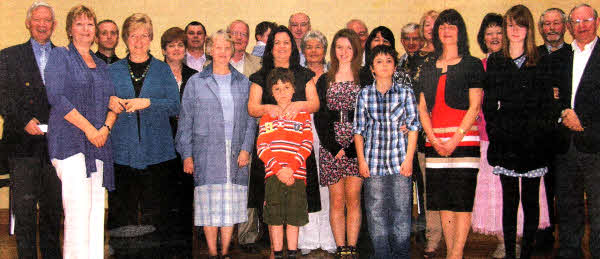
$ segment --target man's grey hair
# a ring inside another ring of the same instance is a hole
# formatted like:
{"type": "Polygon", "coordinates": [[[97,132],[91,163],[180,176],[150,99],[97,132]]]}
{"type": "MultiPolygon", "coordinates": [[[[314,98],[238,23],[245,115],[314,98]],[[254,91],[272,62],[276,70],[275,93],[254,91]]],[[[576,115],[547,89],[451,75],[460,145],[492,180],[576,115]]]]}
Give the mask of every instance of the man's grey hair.
{"type": "Polygon", "coordinates": [[[544,22],[543,20],[545,15],[550,12],[557,12],[561,15],[561,19],[563,23],[563,24],[567,22],[567,16],[563,10],[559,8],[547,8],[540,16],[538,26],[541,28],[544,22]]]}
{"type": "Polygon", "coordinates": [[[401,28],[401,37],[404,35],[412,33],[416,31],[418,32],[420,28],[420,25],[415,23],[412,23],[412,22],[405,25],[401,28]]]}
{"type": "Polygon", "coordinates": [[[302,39],[300,46],[303,53],[305,52],[306,44],[309,40],[316,40],[320,42],[323,46],[325,54],[327,51],[328,43],[326,37],[319,31],[313,30],[315,31],[310,31],[306,33],[306,34],[302,39]]]}
{"type": "Polygon", "coordinates": [[[346,24],[346,28],[349,28],[349,24],[350,25],[354,23],[358,23],[362,25],[367,31],[368,33],[368,28],[364,22],[362,20],[358,19],[353,19],[349,21],[346,24]]]}
{"type": "Polygon", "coordinates": [[[598,13],[597,12],[593,7],[588,4],[582,3],[583,4],[579,4],[574,7],[573,7],[569,13],[568,17],[569,21],[571,20],[571,16],[573,12],[577,9],[581,7],[587,7],[593,10],[594,18],[595,19],[599,18],[598,17],[598,13]]]}
{"type": "Polygon", "coordinates": [[[53,8],[48,3],[41,1],[36,1],[28,8],[26,16],[26,21],[30,21],[31,20],[33,11],[40,7],[44,7],[48,8],[51,12],[52,17],[53,21],[55,20],[55,16],[53,8]]]}

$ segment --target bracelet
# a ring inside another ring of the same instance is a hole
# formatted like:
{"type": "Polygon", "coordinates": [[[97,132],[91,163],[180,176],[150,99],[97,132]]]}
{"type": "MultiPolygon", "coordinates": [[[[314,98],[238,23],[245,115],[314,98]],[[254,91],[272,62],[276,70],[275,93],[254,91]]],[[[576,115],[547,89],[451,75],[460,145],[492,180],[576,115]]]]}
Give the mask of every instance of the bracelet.
{"type": "Polygon", "coordinates": [[[111,132],[111,128],[106,124],[103,124],[103,127],[106,127],[108,129],[109,133],[111,132]]]}

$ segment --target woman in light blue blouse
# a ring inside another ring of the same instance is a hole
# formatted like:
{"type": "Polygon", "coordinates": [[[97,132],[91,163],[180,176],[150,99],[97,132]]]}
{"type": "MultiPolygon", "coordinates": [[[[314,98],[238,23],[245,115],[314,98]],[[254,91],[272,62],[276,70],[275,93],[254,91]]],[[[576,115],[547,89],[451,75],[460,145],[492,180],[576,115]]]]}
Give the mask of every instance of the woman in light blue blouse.
{"type": "Polygon", "coordinates": [[[183,160],[185,173],[194,174],[194,225],[204,227],[210,258],[218,258],[217,239],[219,228],[221,229],[222,258],[229,258],[228,251],[234,224],[247,221],[248,165],[255,135],[256,121],[248,115],[247,106],[250,80],[228,64],[233,52],[233,42],[224,30],[220,30],[208,38],[206,45],[207,51],[212,57],[212,63],[201,72],[190,77],[184,92],[176,139],[177,149],[183,160]]]}

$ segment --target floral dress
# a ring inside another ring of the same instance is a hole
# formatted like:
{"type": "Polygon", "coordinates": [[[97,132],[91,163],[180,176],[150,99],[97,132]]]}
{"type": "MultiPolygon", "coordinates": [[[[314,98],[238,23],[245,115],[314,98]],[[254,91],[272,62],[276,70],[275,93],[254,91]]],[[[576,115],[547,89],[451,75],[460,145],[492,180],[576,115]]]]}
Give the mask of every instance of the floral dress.
{"type": "Polygon", "coordinates": [[[346,152],[346,155],[339,159],[335,159],[335,155],[339,152],[339,149],[333,153],[324,145],[327,141],[335,141],[343,150],[354,149],[353,132],[353,121],[356,98],[360,90],[360,86],[351,80],[344,82],[331,82],[326,92],[326,103],[323,103],[326,107],[327,112],[334,116],[329,116],[330,120],[330,130],[333,129],[333,134],[326,134],[319,133],[321,139],[320,154],[320,185],[331,185],[337,183],[341,178],[349,176],[355,176],[360,177],[358,170],[358,163],[355,155],[351,155],[346,152]]]}

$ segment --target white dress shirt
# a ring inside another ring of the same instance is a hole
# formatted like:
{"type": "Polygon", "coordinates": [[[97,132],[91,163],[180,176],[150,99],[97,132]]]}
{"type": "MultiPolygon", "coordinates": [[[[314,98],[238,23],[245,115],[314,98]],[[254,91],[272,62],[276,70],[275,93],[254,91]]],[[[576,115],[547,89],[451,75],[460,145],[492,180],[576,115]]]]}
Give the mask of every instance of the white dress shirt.
{"type": "Polygon", "coordinates": [[[577,44],[576,39],[572,43],[574,55],[573,54],[572,86],[571,107],[574,108],[575,97],[581,78],[593,49],[596,43],[598,38],[596,37],[593,41],[585,45],[582,51],[577,44]]]}

